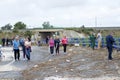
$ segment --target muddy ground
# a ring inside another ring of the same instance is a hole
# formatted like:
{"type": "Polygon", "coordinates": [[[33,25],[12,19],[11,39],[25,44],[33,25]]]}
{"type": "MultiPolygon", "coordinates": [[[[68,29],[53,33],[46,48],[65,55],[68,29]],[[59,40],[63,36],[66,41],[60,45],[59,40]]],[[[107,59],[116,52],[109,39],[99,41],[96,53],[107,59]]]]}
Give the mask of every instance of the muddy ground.
{"type": "Polygon", "coordinates": [[[21,73],[23,79],[28,80],[120,80],[119,76],[120,74],[120,52],[118,52],[115,50],[114,49],[113,56],[113,60],[111,61],[110,62],[107,58],[107,50],[104,48],[103,48],[99,50],[94,50],[94,52],[91,48],[85,47],[76,47],[72,46],[67,48],[67,54],[63,54],[62,49],[61,47],[60,51],[60,55],[54,56],[50,55],[48,51],[48,48],[44,46],[45,47],[39,47],[34,49],[33,52],[33,54],[36,54],[34,51],[38,53],[36,57],[36,55],[34,55],[33,59],[38,59],[36,60],[32,60],[31,58],[31,63],[33,64],[35,65],[33,65],[27,69],[24,69],[21,73]],[[38,60],[39,56],[41,58],[38,60]]]}

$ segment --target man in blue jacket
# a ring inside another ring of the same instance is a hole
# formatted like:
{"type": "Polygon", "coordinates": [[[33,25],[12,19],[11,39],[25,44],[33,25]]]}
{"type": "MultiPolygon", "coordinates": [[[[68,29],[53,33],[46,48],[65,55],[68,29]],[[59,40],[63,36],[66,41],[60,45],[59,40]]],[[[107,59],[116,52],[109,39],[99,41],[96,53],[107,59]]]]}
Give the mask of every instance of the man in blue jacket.
{"type": "Polygon", "coordinates": [[[108,60],[112,60],[112,56],[113,46],[114,41],[115,42],[113,37],[113,33],[112,32],[107,36],[106,37],[106,41],[108,52],[109,53],[108,56],[108,60]]]}
{"type": "Polygon", "coordinates": [[[18,35],[17,38],[16,36],[13,42],[13,46],[14,54],[15,62],[17,58],[19,61],[20,55],[19,48],[20,46],[19,39],[18,35]]]}

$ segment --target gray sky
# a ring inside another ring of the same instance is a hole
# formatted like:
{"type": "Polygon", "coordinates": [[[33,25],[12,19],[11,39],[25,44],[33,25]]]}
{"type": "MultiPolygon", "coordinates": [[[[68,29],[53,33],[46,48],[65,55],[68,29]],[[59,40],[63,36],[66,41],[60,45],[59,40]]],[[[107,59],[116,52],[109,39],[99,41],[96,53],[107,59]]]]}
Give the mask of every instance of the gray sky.
{"type": "Polygon", "coordinates": [[[28,25],[28,26],[37,27],[42,26],[42,23],[45,21],[49,21],[51,25],[56,26],[62,27],[67,26],[69,27],[74,26],[78,26],[78,27],[83,25],[87,26],[91,26],[94,27],[95,25],[95,20],[98,27],[99,26],[120,26],[120,0],[0,0],[0,26],[4,26],[4,25],[9,23],[13,25],[17,22],[20,21],[21,21],[28,25]]]}

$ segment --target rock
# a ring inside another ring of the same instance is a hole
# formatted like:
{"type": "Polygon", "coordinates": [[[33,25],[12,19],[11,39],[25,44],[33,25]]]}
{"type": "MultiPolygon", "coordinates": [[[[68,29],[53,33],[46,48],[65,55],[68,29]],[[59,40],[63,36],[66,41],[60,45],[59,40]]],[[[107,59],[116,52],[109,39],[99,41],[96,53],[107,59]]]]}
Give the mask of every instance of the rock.
{"type": "Polygon", "coordinates": [[[73,71],[75,70],[71,69],[69,70],[73,71]]]}
{"type": "Polygon", "coordinates": [[[38,67],[38,65],[34,65],[34,68],[38,67]]]}
{"type": "Polygon", "coordinates": [[[66,62],[70,62],[70,60],[66,60],[66,62]]]}
{"type": "Polygon", "coordinates": [[[120,70],[118,70],[118,74],[120,74],[120,70]]]}
{"type": "Polygon", "coordinates": [[[81,59],[81,61],[85,61],[85,59],[81,59]]]}
{"type": "Polygon", "coordinates": [[[52,61],[50,58],[48,61],[52,61]]]}
{"type": "Polygon", "coordinates": [[[58,72],[58,70],[55,71],[58,72]]]}
{"type": "Polygon", "coordinates": [[[73,49],[69,49],[69,51],[73,51],[73,49]]]}

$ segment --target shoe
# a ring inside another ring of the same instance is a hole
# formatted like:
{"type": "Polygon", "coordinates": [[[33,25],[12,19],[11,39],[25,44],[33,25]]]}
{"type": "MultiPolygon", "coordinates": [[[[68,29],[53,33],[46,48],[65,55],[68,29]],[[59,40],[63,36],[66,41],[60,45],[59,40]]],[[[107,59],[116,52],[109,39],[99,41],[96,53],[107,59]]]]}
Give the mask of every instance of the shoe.
{"type": "Polygon", "coordinates": [[[64,54],[67,54],[65,51],[64,54]]]}
{"type": "Polygon", "coordinates": [[[107,60],[113,60],[113,58],[109,59],[107,60]]]}
{"type": "Polygon", "coordinates": [[[51,55],[54,56],[54,54],[51,55]]]}

